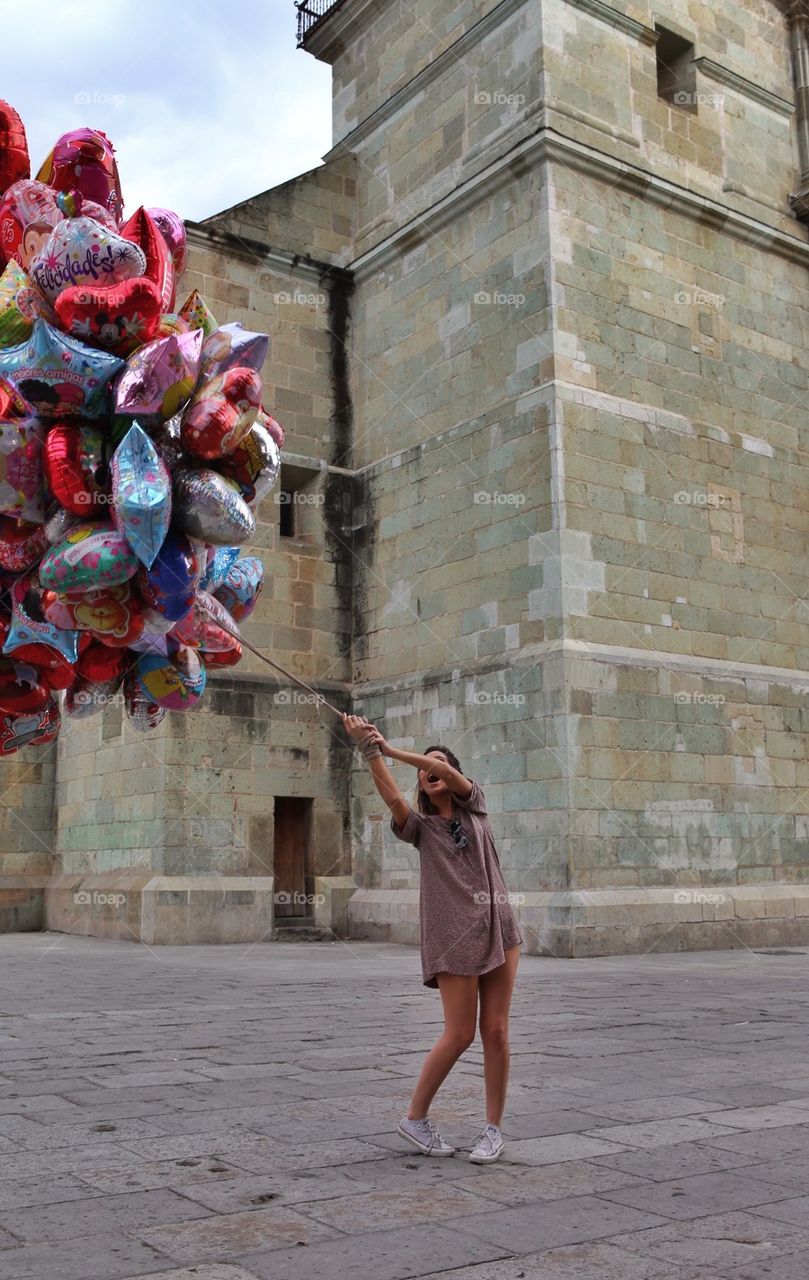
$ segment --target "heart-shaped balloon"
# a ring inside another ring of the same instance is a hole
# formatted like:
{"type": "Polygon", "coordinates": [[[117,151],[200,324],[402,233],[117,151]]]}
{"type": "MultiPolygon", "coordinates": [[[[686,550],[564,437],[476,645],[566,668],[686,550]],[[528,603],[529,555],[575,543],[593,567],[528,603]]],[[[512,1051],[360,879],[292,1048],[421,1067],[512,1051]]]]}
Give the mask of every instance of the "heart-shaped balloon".
{"type": "Polygon", "coordinates": [[[30,175],[30,164],[26,134],[21,118],[15,109],[8,102],[0,101],[0,194],[17,181],[30,175]]]}
{"type": "Polygon", "coordinates": [[[43,470],[47,486],[51,494],[67,512],[84,519],[101,518],[109,512],[109,497],[103,463],[104,439],[98,427],[87,425],[82,427],[70,422],[54,424],[48,433],[43,450],[43,470]]]}
{"type": "Polygon", "coordinates": [[[34,322],[40,316],[48,317],[48,310],[44,301],[33,287],[24,270],[16,261],[12,260],[8,264],[0,277],[0,347],[18,344],[28,338],[32,331],[34,322]]]}
{"type": "Polygon", "coordinates": [[[144,274],[157,286],[161,300],[161,311],[172,312],[175,300],[175,268],[168,245],[155,222],[144,208],[140,207],[121,228],[121,235],[130,240],[142,250],[146,262],[144,274]]]}
{"type": "Polygon", "coordinates": [[[171,513],[171,478],[168,470],[150,439],[136,422],[114,452],[111,467],[113,507],[112,513],[115,526],[126,538],[141,562],[148,568],[152,565],[168,532],[171,513]]]}
{"type": "Polygon", "coordinates": [[[260,405],[261,389],[260,377],[254,369],[237,367],[218,375],[206,383],[195,393],[182,421],[181,438],[184,449],[194,456],[208,460],[225,456],[235,449],[253,425],[260,405]]]}
{"type": "Polygon", "coordinates": [[[158,334],[161,318],[161,302],[159,288],[150,278],[138,277],[116,284],[101,286],[74,286],[66,289],[56,298],[55,311],[61,327],[72,335],[122,356],[128,355],[140,345],[151,341],[158,334]]]}
{"type": "Polygon", "coordinates": [[[44,525],[21,522],[6,516],[0,516],[0,567],[15,573],[26,572],[34,567],[45,552],[49,545],[44,525]]]}
{"type": "Polygon", "coordinates": [[[112,145],[101,131],[88,128],[78,128],[61,135],[40,168],[36,178],[58,192],[79,191],[86,199],[97,203],[111,214],[116,224],[120,223],[123,210],[123,203],[117,166],[112,145]]]}
{"type": "Polygon", "coordinates": [[[117,383],[115,405],[118,413],[141,414],[159,413],[165,418],[171,418],[189,400],[198,376],[202,338],[201,330],[185,334],[173,335],[152,342],[141,348],[130,357],[117,383]]]}
{"type": "Polygon", "coordinates": [[[41,523],[44,519],[41,463],[44,429],[35,417],[22,420],[0,421],[0,514],[11,516],[27,521],[41,523]]]}
{"type": "Polygon", "coordinates": [[[96,588],[113,586],[125,582],[134,575],[138,566],[138,559],[128,542],[110,522],[82,522],[72,528],[64,542],[50,549],[39,565],[39,580],[42,586],[58,592],[80,592],[96,588]]]}
{"type": "MultiPolygon", "coordinates": [[[[24,178],[10,186],[0,202],[0,249],[7,260],[15,260],[26,269],[44,246],[54,227],[68,216],[65,208],[66,198],[39,181],[24,178]]],[[[118,223],[99,205],[85,200],[81,206],[83,215],[115,231],[118,223]]]]}
{"type": "Polygon", "coordinates": [[[187,257],[187,237],[184,223],[178,214],[171,210],[163,208],[148,208],[147,212],[154,222],[166,242],[171,254],[176,274],[180,276],[185,269],[187,257]]]}
{"type": "Polygon", "coordinates": [[[174,512],[176,525],[187,534],[215,545],[241,545],[255,534],[255,518],[233,483],[214,470],[203,468],[180,468],[174,474],[174,512]]]}
{"type": "Polygon", "coordinates": [[[143,276],[146,266],[146,256],[137,245],[86,216],[80,216],[57,223],[44,245],[30,263],[29,274],[42,295],[52,304],[63,290],[72,286],[90,286],[117,284],[131,278],[143,276]]]}
{"type": "Polygon", "coordinates": [[[95,419],[108,411],[108,385],[111,378],[123,368],[123,362],[115,356],[89,347],[55,329],[42,319],[37,319],[31,337],[24,343],[0,350],[0,373],[11,378],[39,415],[48,418],[78,415],[95,419]]]}

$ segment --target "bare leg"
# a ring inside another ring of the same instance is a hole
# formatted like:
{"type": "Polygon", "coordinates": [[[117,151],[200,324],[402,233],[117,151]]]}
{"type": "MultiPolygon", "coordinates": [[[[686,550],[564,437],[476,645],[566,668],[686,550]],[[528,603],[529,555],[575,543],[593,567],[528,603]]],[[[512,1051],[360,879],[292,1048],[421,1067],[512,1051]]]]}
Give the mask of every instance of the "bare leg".
{"type": "Polygon", "coordinates": [[[443,1034],[426,1057],[415,1087],[407,1114],[409,1119],[421,1119],[427,1116],[430,1105],[440,1086],[455,1063],[475,1037],[477,1009],[477,977],[439,973],[437,979],[442,1000],[445,1024],[443,1034]]]}
{"type": "Polygon", "coordinates": [[[479,977],[480,1011],[480,1028],[483,1045],[487,1123],[500,1126],[504,1109],[509,1070],[508,1018],[520,949],[518,945],[506,951],[504,964],[479,977]]]}

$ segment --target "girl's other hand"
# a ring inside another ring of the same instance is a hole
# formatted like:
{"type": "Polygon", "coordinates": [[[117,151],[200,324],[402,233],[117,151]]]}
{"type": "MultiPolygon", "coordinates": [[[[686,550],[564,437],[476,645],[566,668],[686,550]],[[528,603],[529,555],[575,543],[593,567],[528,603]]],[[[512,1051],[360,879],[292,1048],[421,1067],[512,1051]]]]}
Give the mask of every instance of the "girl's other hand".
{"type": "Polygon", "coordinates": [[[358,742],[366,736],[371,731],[378,732],[373,725],[371,725],[367,718],[354,715],[343,714],[342,718],[345,729],[348,734],[354,742],[358,742]]]}

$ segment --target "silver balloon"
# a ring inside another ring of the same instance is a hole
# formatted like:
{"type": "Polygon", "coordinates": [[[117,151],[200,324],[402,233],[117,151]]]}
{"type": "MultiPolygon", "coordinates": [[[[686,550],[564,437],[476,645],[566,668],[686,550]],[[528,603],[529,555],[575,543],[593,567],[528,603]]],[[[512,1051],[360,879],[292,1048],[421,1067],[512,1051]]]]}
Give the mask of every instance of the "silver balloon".
{"type": "Polygon", "coordinates": [[[281,459],[279,448],[267,429],[260,422],[256,422],[251,430],[259,450],[262,463],[261,470],[254,482],[255,488],[253,503],[258,503],[273,489],[280,473],[281,459]]]}
{"type": "Polygon", "coordinates": [[[92,681],[80,676],[76,682],[65,691],[64,710],[72,719],[84,719],[101,711],[113,701],[117,695],[121,680],[116,679],[100,682],[92,681]]]}
{"type": "Polygon", "coordinates": [[[174,474],[174,524],[183,532],[214,545],[240,545],[248,541],[255,532],[255,517],[234,485],[216,471],[205,468],[180,468],[174,474]]]}
{"type": "Polygon", "coordinates": [[[81,518],[59,506],[59,509],[48,518],[45,524],[45,533],[50,545],[56,545],[64,541],[70,529],[75,525],[81,522],[81,518]]]}

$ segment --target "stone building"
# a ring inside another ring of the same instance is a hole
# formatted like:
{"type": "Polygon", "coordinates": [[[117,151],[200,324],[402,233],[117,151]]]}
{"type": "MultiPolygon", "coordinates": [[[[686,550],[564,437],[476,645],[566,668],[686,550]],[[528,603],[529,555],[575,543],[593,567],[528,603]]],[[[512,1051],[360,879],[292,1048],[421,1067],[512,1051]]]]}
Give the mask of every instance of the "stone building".
{"type": "MultiPolygon", "coordinates": [[[[218,317],[272,333],[266,402],[288,429],[281,490],[265,500],[256,541],[270,582],[245,634],[339,707],[366,713],[398,745],[448,743],[485,788],[507,884],[517,895],[528,950],[567,955],[809,941],[809,667],[807,410],[809,151],[806,5],[768,0],[434,0],[303,0],[298,5],[302,49],[333,66],[334,144],[320,167],[192,227],[187,288],[199,287],[218,317]]],[[[417,854],[392,838],[386,814],[330,711],[250,657],[226,676],[215,675],[199,711],[168,717],[151,737],[135,734],[118,708],[67,728],[58,746],[6,764],[0,890],[3,928],[56,928],[154,942],[269,939],[274,924],[308,923],[353,936],[417,941],[417,854]]],[[[394,766],[403,788],[413,786],[413,771],[394,766]]]]}

